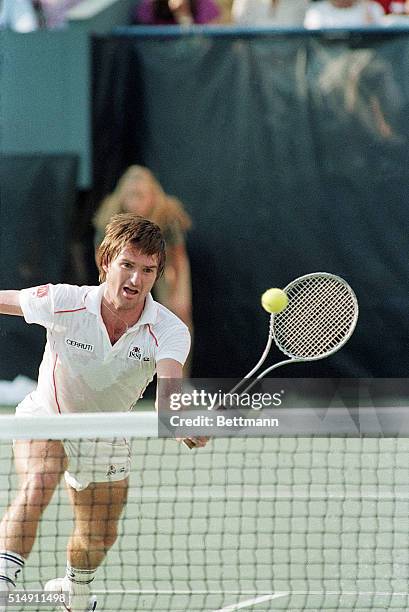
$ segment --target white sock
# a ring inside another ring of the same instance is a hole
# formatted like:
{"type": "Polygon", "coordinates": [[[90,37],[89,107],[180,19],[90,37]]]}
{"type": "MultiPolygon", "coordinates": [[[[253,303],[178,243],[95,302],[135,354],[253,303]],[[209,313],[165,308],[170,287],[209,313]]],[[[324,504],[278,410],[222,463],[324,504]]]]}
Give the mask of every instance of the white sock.
{"type": "Polygon", "coordinates": [[[64,578],[64,583],[63,590],[67,590],[69,595],[69,607],[72,612],[82,611],[88,609],[89,600],[91,595],[91,590],[90,586],[95,577],[96,569],[82,569],[74,568],[67,563],[66,575],[64,578]]]}
{"type": "Polygon", "coordinates": [[[14,552],[6,550],[0,550],[0,591],[12,591],[16,586],[16,581],[20,572],[24,569],[25,560],[22,556],[14,552]]]}
{"type": "Polygon", "coordinates": [[[81,590],[81,588],[88,588],[90,591],[90,584],[93,582],[97,568],[93,569],[80,569],[72,567],[69,563],[67,563],[66,574],[66,578],[70,586],[70,590],[74,591],[81,590]]]}

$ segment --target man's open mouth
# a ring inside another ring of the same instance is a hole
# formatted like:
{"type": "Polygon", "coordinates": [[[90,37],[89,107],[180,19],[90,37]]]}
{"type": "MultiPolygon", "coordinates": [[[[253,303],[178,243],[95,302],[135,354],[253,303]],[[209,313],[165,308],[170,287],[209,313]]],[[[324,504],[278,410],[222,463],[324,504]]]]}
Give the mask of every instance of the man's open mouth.
{"type": "Polygon", "coordinates": [[[130,296],[135,295],[136,295],[140,292],[136,289],[132,289],[128,287],[124,287],[123,290],[125,294],[130,296]]]}

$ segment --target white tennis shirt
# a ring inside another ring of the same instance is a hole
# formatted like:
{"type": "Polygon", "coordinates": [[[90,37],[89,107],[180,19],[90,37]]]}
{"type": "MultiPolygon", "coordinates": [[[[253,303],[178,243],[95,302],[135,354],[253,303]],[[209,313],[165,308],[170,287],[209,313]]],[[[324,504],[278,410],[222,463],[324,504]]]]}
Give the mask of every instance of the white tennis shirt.
{"type": "Polygon", "coordinates": [[[30,395],[30,399],[37,408],[49,414],[102,411],[127,411],[132,408],[154,376],[157,361],[168,358],[184,364],[190,348],[190,336],[187,326],[171,312],[148,295],[140,319],[112,346],[101,315],[101,303],[105,284],[95,287],[61,284],[49,285],[25,289],[20,292],[20,303],[26,322],[40,324],[47,329],[47,340],[39,374],[37,389],[30,395]]]}

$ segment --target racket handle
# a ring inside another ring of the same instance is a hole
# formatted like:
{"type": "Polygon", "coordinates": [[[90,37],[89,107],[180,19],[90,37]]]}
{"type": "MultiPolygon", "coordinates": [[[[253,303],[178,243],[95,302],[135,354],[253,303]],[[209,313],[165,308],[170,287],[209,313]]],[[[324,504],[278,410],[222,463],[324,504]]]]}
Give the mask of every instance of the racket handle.
{"type": "Polygon", "coordinates": [[[195,443],[190,440],[186,439],[184,441],[183,439],[183,444],[189,448],[190,449],[194,448],[196,446],[195,443]]]}

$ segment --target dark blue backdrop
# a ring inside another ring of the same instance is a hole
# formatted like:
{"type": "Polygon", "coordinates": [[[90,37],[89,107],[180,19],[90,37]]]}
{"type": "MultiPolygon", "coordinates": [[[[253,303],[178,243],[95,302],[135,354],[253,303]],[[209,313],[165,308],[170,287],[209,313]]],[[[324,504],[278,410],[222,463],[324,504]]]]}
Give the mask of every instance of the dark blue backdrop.
{"type": "Polygon", "coordinates": [[[259,307],[259,294],[270,286],[284,286],[296,276],[315,271],[329,271],[345,277],[356,291],[362,311],[355,335],[343,351],[323,362],[287,368],[285,376],[407,377],[408,373],[409,324],[407,314],[409,302],[408,227],[409,31],[328,32],[322,33],[192,29],[187,33],[166,29],[135,28],[94,40],[94,180],[97,198],[109,191],[125,168],[133,162],[145,164],[155,172],[167,191],[181,197],[195,223],[188,240],[193,276],[195,329],[194,374],[198,376],[240,376],[250,369],[264,346],[269,317],[259,307]]]}

